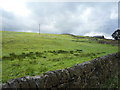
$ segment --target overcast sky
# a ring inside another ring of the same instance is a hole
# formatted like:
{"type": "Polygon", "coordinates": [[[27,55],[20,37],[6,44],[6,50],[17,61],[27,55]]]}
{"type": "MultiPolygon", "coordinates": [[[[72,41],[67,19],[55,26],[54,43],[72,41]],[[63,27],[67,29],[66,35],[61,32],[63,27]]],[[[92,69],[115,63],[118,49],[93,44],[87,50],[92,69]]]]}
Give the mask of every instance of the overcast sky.
{"type": "Polygon", "coordinates": [[[38,32],[39,26],[40,23],[40,27],[41,33],[52,33],[56,34],[69,33],[79,35],[89,36],[100,35],[105,35],[105,37],[111,38],[111,34],[118,28],[118,3],[116,2],[57,2],[25,2],[22,0],[17,1],[15,0],[12,2],[10,0],[6,3],[7,2],[3,2],[0,5],[3,8],[0,8],[0,11],[2,11],[2,30],[11,31],[30,32],[38,32]]]}

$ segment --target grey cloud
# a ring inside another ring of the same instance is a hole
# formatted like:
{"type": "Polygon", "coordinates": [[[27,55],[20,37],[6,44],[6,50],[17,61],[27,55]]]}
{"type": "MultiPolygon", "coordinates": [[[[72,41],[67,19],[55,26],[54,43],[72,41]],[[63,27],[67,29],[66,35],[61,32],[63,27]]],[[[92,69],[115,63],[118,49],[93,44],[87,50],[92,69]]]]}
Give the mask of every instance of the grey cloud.
{"type": "Polygon", "coordinates": [[[118,3],[108,2],[98,2],[94,3],[90,2],[84,3],[83,2],[79,3],[74,3],[70,2],[66,3],[65,2],[61,3],[42,3],[34,2],[30,2],[26,4],[27,8],[31,11],[30,15],[28,17],[24,17],[16,16],[14,14],[4,11],[5,16],[4,14],[3,18],[5,18],[4,21],[5,22],[8,24],[5,26],[7,30],[13,30],[18,31],[22,30],[26,31],[29,30],[33,32],[37,32],[38,30],[38,25],[40,22],[41,26],[41,32],[44,33],[69,33],[81,35],[85,35],[86,33],[90,33],[92,32],[97,33],[101,32],[110,36],[113,31],[118,27],[117,24],[118,23],[116,18],[111,19],[110,17],[113,11],[116,13],[118,13],[116,8],[118,7],[117,4],[118,3]]]}

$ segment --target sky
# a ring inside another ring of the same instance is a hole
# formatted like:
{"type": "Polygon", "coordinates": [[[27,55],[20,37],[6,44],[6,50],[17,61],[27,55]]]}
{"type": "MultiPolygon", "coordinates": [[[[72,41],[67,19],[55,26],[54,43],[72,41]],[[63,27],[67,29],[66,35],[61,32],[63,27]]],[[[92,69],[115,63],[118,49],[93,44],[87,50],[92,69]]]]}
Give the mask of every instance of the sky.
{"type": "Polygon", "coordinates": [[[3,29],[1,30],[9,31],[28,32],[39,32],[39,23],[40,25],[40,32],[43,33],[48,33],[59,34],[68,33],[77,35],[88,36],[103,35],[107,38],[112,38],[111,35],[118,27],[118,3],[116,2],[30,2],[23,0],[18,0],[20,1],[14,0],[7,0],[7,2],[6,4],[6,0],[3,0],[0,4],[0,10],[2,17],[1,15],[2,24],[0,27],[3,29]]]}

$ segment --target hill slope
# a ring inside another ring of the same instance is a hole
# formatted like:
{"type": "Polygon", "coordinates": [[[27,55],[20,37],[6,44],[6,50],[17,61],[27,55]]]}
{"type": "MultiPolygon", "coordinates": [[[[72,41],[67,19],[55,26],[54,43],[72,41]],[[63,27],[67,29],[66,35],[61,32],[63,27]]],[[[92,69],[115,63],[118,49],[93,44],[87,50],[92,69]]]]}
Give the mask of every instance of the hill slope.
{"type": "Polygon", "coordinates": [[[2,31],[2,58],[2,67],[3,71],[4,71],[2,76],[3,80],[3,82],[8,81],[6,80],[15,78],[19,77],[24,76],[30,75],[28,76],[38,75],[44,72],[52,70],[62,69],[78,63],[82,63],[82,62],[86,61],[111,53],[117,52],[118,50],[117,46],[114,46],[106,44],[101,44],[96,41],[88,39],[89,38],[75,38],[71,36],[67,35],[51,34],[44,34],[30,33],[18,32],[14,32],[2,31]]]}

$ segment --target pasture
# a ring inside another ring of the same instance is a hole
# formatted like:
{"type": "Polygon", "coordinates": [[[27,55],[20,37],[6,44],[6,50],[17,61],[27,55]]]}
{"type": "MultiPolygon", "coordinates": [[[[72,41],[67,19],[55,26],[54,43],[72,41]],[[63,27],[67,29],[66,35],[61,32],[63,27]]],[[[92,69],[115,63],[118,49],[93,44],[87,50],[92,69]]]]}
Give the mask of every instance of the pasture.
{"type": "MultiPolygon", "coordinates": [[[[113,53],[118,51],[118,47],[113,45],[107,44],[101,44],[96,41],[95,41],[90,38],[85,38],[87,37],[81,38],[76,38],[72,36],[68,35],[58,34],[45,34],[41,33],[40,35],[37,33],[31,33],[19,32],[1,31],[0,33],[2,33],[2,57],[0,57],[1,58],[0,63],[2,62],[2,82],[6,82],[7,80],[12,79],[19,77],[26,76],[30,76],[39,75],[43,73],[48,71],[62,69],[72,66],[72,65],[80,63],[91,60],[98,57],[103,56],[108,54],[113,53]]],[[[79,36],[77,37],[81,37],[83,36],[79,36]]]]}

